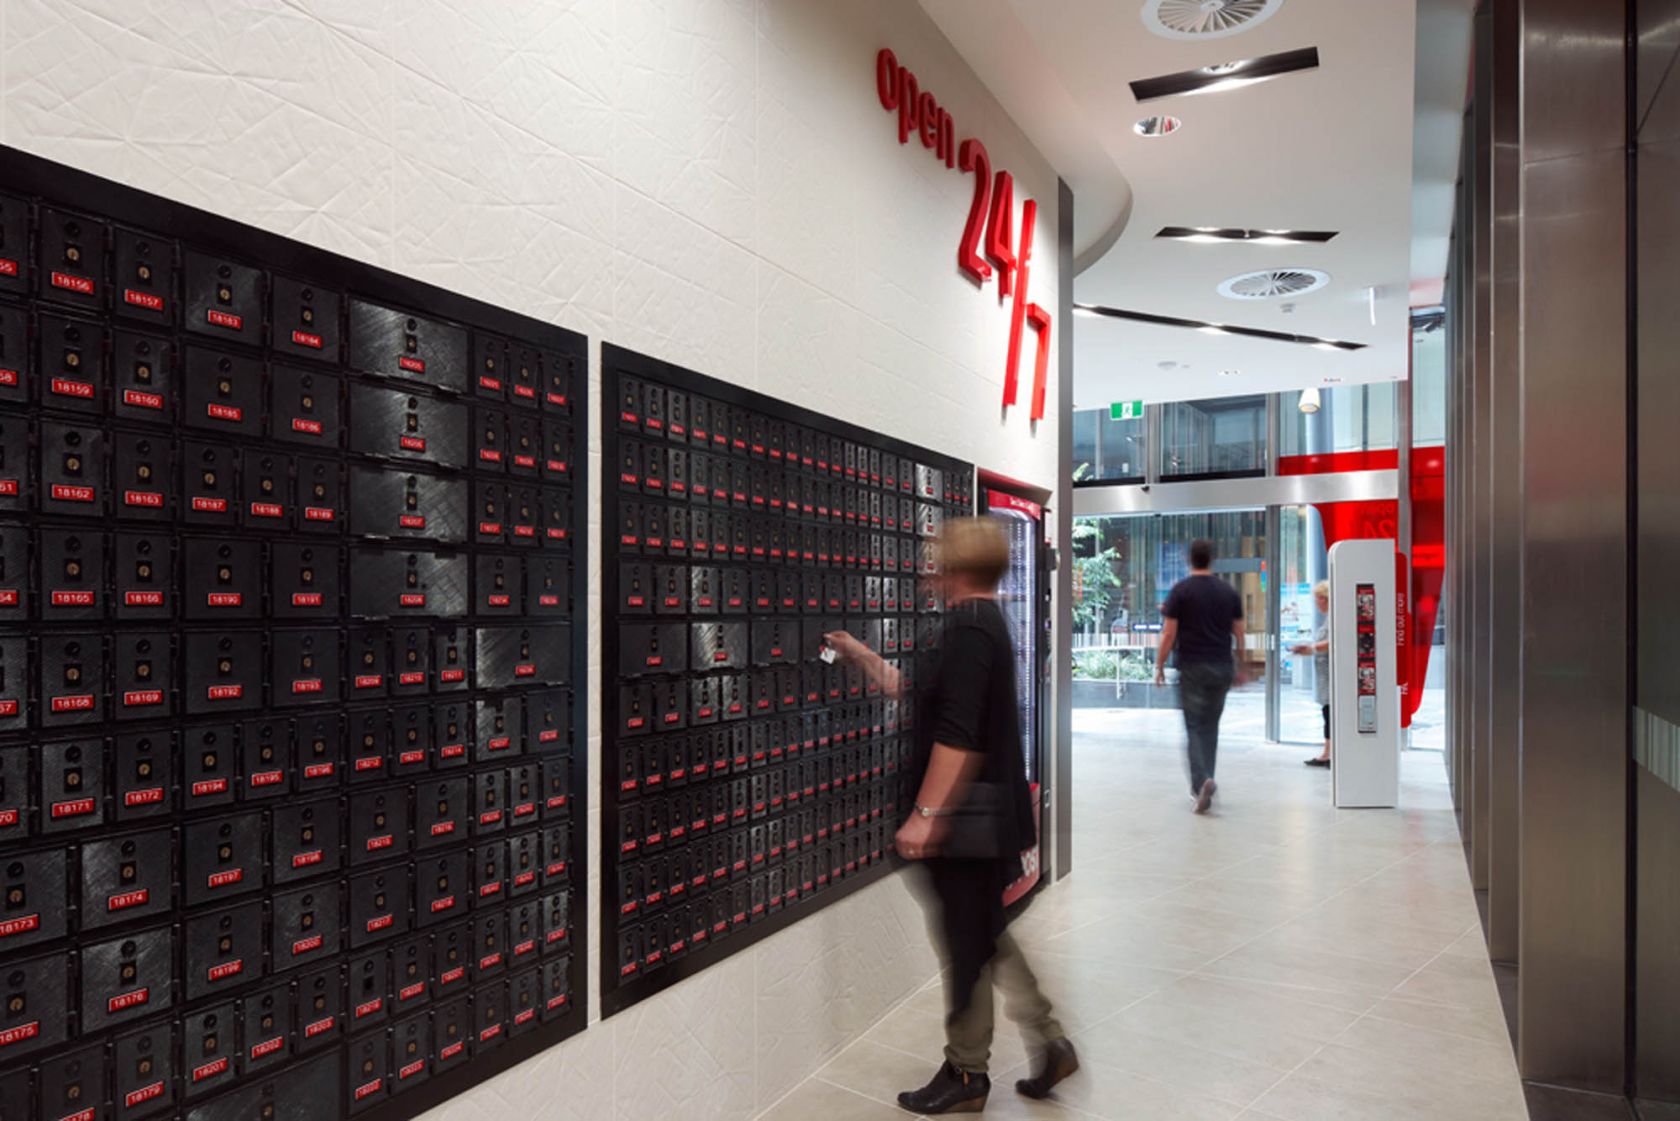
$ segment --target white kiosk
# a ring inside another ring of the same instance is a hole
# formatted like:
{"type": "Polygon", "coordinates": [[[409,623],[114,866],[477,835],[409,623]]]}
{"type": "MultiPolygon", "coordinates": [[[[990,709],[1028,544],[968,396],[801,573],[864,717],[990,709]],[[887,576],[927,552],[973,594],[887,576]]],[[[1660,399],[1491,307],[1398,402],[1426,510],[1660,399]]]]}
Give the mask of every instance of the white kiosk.
{"type": "Polygon", "coordinates": [[[1339,541],[1329,552],[1331,596],[1330,619],[1330,691],[1334,805],[1339,808],[1396,807],[1399,793],[1400,709],[1397,670],[1395,542],[1391,539],[1339,541]]]}

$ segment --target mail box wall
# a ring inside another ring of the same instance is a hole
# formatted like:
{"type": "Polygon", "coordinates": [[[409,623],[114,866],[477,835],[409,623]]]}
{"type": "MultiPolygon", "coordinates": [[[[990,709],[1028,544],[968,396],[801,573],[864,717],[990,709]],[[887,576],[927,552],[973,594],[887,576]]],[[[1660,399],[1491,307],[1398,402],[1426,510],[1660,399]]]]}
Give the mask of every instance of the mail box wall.
{"type": "Polygon", "coordinates": [[[584,1027],[585,952],[572,917],[584,914],[583,736],[585,463],[572,446],[586,356],[582,337],[7,150],[0,188],[7,240],[0,247],[0,963],[0,1117],[171,1120],[412,1117],[584,1027]]]}
{"type": "Polygon", "coordinates": [[[603,1014],[611,1014],[807,915],[888,871],[891,842],[906,798],[905,773],[913,735],[913,702],[888,697],[853,668],[822,659],[825,632],[848,630],[890,659],[911,680],[938,630],[928,541],[948,513],[972,510],[971,466],[652,359],[607,345],[603,349],[603,799],[601,975],[603,1014]]]}

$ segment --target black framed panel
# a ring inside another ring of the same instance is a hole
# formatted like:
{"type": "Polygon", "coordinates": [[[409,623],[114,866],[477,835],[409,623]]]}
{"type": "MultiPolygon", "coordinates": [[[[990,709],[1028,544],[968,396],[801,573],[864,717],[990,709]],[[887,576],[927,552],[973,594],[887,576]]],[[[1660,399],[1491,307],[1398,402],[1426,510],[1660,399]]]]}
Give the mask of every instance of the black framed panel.
{"type": "Polygon", "coordinates": [[[824,659],[823,633],[846,628],[893,660],[913,683],[917,663],[937,640],[939,604],[932,588],[929,542],[946,513],[974,508],[971,465],[631,351],[603,345],[603,798],[601,1006],[609,1016],[871,882],[888,872],[913,732],[913,700],[884,697],[856,671],[824,659]]]}
{"type": "Polygon", "coordinates": [[[313,1117],[406,1120],[585,1027],[586,940],[576,938],[585,864],[586,530],[582,336],[10,149],[0,149],[0,878],[0,1116],[162,1121],[313,1117]]]}

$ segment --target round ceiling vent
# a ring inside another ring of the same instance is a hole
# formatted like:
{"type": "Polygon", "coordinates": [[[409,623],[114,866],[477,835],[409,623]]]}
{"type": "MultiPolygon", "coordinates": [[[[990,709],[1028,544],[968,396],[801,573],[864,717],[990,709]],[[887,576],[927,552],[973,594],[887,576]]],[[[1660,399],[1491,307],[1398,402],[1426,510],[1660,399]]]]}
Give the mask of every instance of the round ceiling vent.
{"type": "Polygon", "coordinates": [[[1219,293],[1228,298],[1242,300],[1261,300],[1302,295],[1323,288],[1331,279],[1329,274],[1316,270],[1301,268],[1283,268],[1253,272],[1229,278],[1218,286],[1219,293]]]}
{"type": "Polygon", "coordinates": [[[1272,16],[1283,5],[1283,0],[1147,0],[1142,11],[1143,21],[1153,33],[1167,38],[1196,41],[1230,36],[1251,29],[1272,16]]]}

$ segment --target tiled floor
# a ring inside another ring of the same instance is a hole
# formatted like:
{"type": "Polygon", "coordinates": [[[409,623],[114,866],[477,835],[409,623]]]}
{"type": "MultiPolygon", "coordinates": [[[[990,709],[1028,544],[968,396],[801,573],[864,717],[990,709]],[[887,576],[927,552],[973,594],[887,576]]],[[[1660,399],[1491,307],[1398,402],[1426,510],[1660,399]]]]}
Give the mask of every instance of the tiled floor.
{"type": "MultiPolygon", "coordinates": [[[[1015,928],[1080,1050],[1084,1068],[1048,1103],[1030,1103],[1012,1092],[1027,1057],[1010,1024],[999,1023],[987,1117],[1213,1121],[1495,1121],[1528,1117],[1448,800],[1440,754],[1413,751],[1404,758],[1401,811],[1335,811],[1328,803],[1328,773],[1301,765],[1308,750],[1228,737],[1221,754],[1215,813],[1191,815],[1176,713],[1076,713],[1075,874],[1042,893],[1015,928]]],[[[921,1084],[939,1061],[941,1010],[936,978],[766,1113],[769,1121],[874,1121],[907,1116],[893,1105],[896,1091],[921,1084]]]]}

